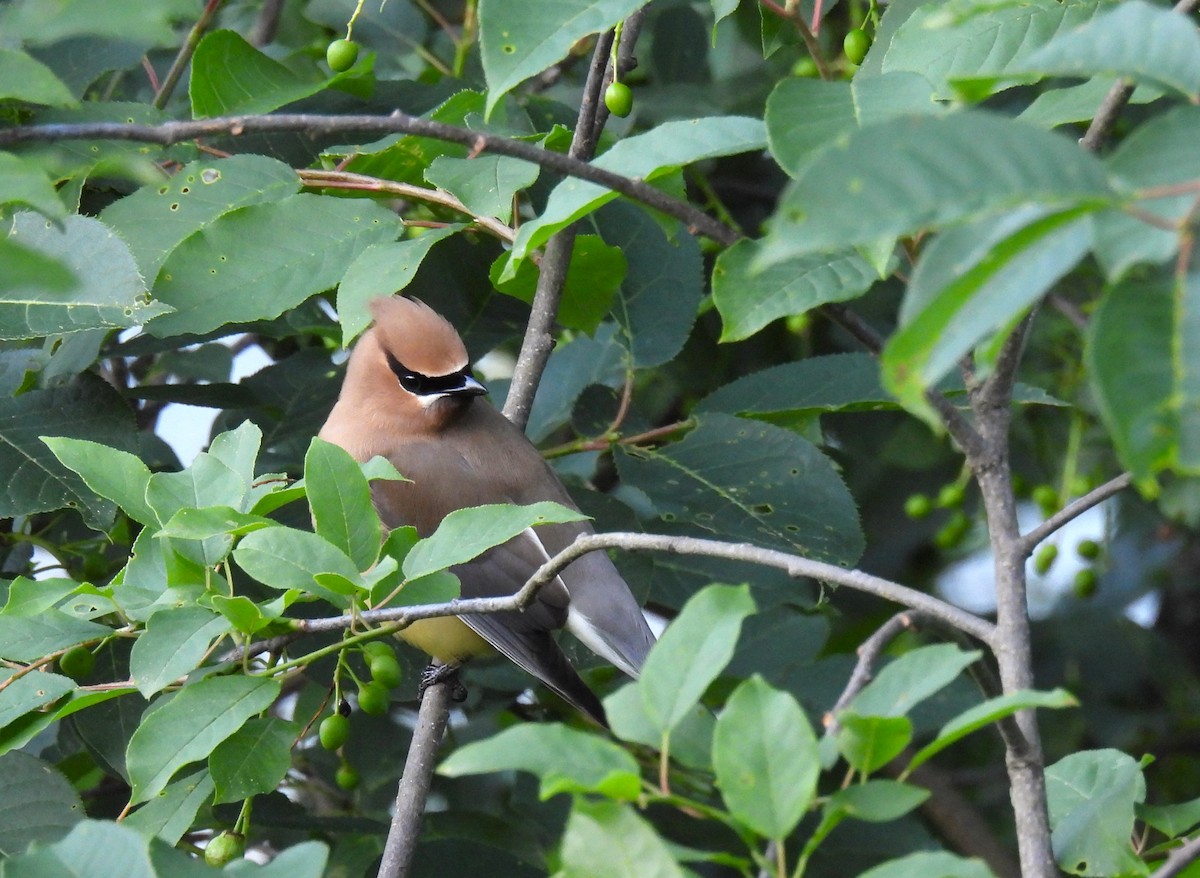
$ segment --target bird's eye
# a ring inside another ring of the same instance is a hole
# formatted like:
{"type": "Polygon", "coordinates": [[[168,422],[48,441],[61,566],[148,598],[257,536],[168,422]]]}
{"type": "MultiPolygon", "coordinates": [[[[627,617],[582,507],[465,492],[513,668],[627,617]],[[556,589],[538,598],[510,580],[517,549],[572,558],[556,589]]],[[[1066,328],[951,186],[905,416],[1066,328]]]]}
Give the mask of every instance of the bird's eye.
{"type": "Polygon", "coordinates": [[[411,393],[418,394],[422,392],[424,384],[423,376],[410,372],[399,374],[398,379],[400,384],[403,389],[411,393]]]}

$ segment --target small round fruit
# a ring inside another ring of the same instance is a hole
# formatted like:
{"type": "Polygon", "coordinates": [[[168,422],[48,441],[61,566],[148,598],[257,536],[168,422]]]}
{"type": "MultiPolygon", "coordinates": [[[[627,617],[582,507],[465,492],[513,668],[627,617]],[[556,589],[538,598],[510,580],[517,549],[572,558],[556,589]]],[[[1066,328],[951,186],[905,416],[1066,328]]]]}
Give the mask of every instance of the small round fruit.
{"type": "Polygon", "coordinates": [[[358,701],[360,710],[370,715],[380,716],[387,713],[390,703],[390,697],[387,689],[375,682],[370,682],[361,686],[358,691],[358,701]]]}
{"type": "Polygon", "coordinates": [[[335,773],[335,781],[338,787],[348,792],[355,790],[359,786],[360,780],[359,772],[349,763],[342,762],[335,773]]]}
{"type": "Polygon", "coordinates": [[[1077,598],[1084,599],[1089,598],[1095,594],[1097,588],[1098,580],[1095,570],[1089,567],[1078,571],[1075,576],[1073,584],[1073,591],[1077,598]]]}
{"type": "Polygon", "coordinates": [[[94,668],[95,658],[90,650],[81,646],[75,646],[65,652],[58,660],[59,670],[65,675],[76,680],[80,680],[89,676],[94,668]]]}
{"type": "Polygon", "coordinates": [[[329,66],[334,72],[342,72],[351,68],[357,59],[359,51],[358,45],[353,41],[345,39],[338,39],[331,42],[327,48],[326,59],[329,66]]]}
{"type": "Polygon", "coordinates": [[[364,643],[361,648],[364,654],[367,658],[368,662],[380,656],[385,656],[394,657],[394,653],[391,647],[385,642],[381,640],[374,640],[364,643]]]}
{"type": "Polygon", "coordinates": [[[861,64],[871,46],[871,39],[862,28],[856,28],[849,31],[844,38],[843,50],[847,60],[856,65],[861,64]]]}
{"type": "Polygon", "coordinates": [[[919,520],[928,517],[934,509],[933,501],[925,494],[918,493],[910,496],[906,499],[904,506],[905,513],[910,519],[919,520]]]}
{"type": "Polygon", "coordinates": [[[632,92],[626,84],[614,80],[607,88],[604,95],[604,101],[606,106],[611,113],[620,117],[627,117],[632,110],[633,100],[632,92]]]}
{"type": "Polygon", "coordinates": [[[934,542],[937,547],[945,550],[954,548],[961,544],[970,529],[970,520],[964,512],[956,511],[946,523],[934,536],[934,542]]]}
{"type": "Polygon", "coordinates": [[[1034,488],[1031,497],[1034,502],[1044,514],[1049,515],[1058,509],[1059,503],[1058,493],[1051,485],[1043,484],[1034,488]]]}
{"type": "Polygon", "coordinates": [[[819,70],[816,64],[811,57],[806,56],[796,61],[793,65],[790,72],[792,76],[806,78],[815,78],[819,76],[819,70]]]}
{"type": "Polygon", "coordinates": [[[1034,567],[1038,575],[1045,576],[1050,570],[1058,556],[1058,546],[1052,543],[1043,545],[1038,551],[1035,556],[1034,563],[1034,567]]]}
{"type": "Polygon", "coordinates": [[[204,853],[205,862],[212,866],[222,866],[243,855],[245,846],[245,840],[241,834],[227,831],[223,831],[212,839],[205,848],[204,853]]]}
{"type": "Polygon", "coordinates": [[[943,486],[939,492],[936,501],[936,505],[940,508],[957,508],[962,506],[965,498],[965,491],[962,485],[956,483],[952,483],[943,486]]]}
{"type": "Polygon", "coordinates": [[[393,655],[381,655],[370,659],[370,671],[373,682],[378,684],[389,690],[399,685],[403,678],[403,674],[400,664],[393,655]]]}
{"type": "Polygon", "coordinates": [[[334,751],[343,746],[348,737],[350,729],[349,719],[336,713],[325,718],[320,724],[318,731],[320,743],[325,750],[334,751]]]}
{"type": "Polygon", "coordinates": [[[1097,541],[1090,539],[1084,539],[1079,542],[1076,547],[1076,551],[1079,556],[1086,560],[1094,560],[1098,558],[1102,552],[1102,548],[1097,541]]]}

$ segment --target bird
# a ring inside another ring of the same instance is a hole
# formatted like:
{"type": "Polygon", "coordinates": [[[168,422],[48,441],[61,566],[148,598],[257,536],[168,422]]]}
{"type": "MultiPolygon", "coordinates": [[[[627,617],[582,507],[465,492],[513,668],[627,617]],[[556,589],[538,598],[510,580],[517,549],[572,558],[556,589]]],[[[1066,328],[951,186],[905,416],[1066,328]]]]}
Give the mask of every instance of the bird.
{"type": "MultiPolygon", "coordinates": [[[[466,347],[450,322],[417,298],[390,296],[368,303],[374,321],[351,350],[340,394],[319,435],[363,463],[378,455],[390,461],[408,481],[373,480],[371,498],[385,528],[412,525],[422,538],[431,535],[447,514],[462,508],[498,503],[525,504],[549,500],[577,510],[565,486],[528,438],[486,399],[487,390],[472,374],[466,347]]],[[[437,679],[473,658],[498,651],[600,725],[608,727],[604,707],[562,651],[554,633],[565,628],[591,650],[636,680],[655,640],[639,604],[606,552],[592,552],[572,562],[522,611],[453,616],[414,621],[398,635],[432,657],[428,680],[437,679]]],[[[462,598],[507,596],[516,592],[539,566],[582,535],[595,532],[588,521],[532,527],[473,560],[450,569],[460,578],[462,598]]]]}

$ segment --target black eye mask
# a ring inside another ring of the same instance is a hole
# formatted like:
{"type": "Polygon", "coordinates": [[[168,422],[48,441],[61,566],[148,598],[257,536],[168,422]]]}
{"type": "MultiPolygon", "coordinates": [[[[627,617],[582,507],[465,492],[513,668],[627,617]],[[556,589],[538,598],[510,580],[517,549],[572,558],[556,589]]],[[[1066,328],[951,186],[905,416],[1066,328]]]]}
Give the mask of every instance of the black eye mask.
{"type": "Polygon", "coordinates": [[[477,392],[469,381],[470,375],[468,367],[447,375],[437,376],[427,376],[406,367],[388,352],[387,357],[388,365],[397,378],[402,388],[415,395],[423,396],[461,392],[469,390],[473,393],[477,392]]]}

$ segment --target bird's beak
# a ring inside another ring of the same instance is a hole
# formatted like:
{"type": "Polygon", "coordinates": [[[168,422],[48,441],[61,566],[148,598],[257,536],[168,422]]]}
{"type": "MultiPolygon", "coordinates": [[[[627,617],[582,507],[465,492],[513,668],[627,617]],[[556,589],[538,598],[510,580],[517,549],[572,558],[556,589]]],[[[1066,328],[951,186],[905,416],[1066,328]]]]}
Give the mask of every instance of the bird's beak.
{"type": "Polygon", "coordinates": [[[472,396],[487,395],[488,389],[468,373],[464,373],[461,384],[444,392],[446,395],[457,396],[472,396]]]}

